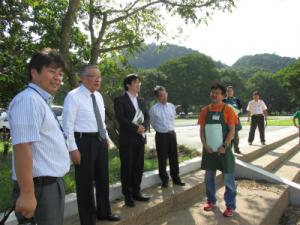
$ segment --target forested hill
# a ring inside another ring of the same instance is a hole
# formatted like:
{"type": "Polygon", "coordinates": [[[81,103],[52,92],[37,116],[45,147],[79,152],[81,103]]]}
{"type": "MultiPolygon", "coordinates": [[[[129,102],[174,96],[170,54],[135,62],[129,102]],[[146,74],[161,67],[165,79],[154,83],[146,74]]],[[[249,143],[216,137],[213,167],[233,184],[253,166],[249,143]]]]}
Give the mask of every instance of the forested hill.
{"type": "Polygon", "coordinates": [[[275,54],[255,54],[257,55],[249,56],[244,56],[237,60],[237,61],[231,66],[235,68],[248,67],[253,67],[260,68],[264,70],[268,70],[274,72],[275,72],[287,66],[296,61],[296,59],[295,58],[287,57],[282,57],[275,54]]]}
{"type": "MultiPolygon", "coordinates": [[[[172,44],[166,46],[160,47],[155,44],[150,44],[145,47],[144,51],[137,53],[132,57],[128,59],[128,61],[130,65],[135,67],[144,69],[155,68],[161,65],[167,61],[171,59],[177,58],[185,55],[195,53],[199,53],[198,51],[188,48],[176,45],[172,45],[172,44]]],[[[219,67],[224,67],[227,65],[225,65],[220,62],[216,62],[216,66],[219,67]]]]}

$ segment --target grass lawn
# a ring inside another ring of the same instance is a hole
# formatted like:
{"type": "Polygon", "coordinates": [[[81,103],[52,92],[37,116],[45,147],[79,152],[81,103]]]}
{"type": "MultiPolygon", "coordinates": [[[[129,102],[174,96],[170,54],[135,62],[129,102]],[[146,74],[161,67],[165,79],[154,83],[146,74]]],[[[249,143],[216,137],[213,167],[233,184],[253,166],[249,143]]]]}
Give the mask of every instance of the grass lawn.
{"type": "MultiPolygon", "coordinates": [[[[267,122],[267,126],[293,126],[293,121],[290,119],[268,119],[267,122]]],[[[250,123],[246,122],[242,122],[242,125],[250,125],[250,123]]]]}
{"type": "MultiPolygon", "coordinates": [[[[11,207],[11,194],[12,190],[11,169],[11,152],[9,152],[8,158],[4,161],[0,161],[0,212],[4,211],[11,207]]],[[[119,154],[117,149],[110,149],[109,152],[109,176],[110,184],[114,184],[120,180],[120,163],[119,154]]],[[[75,167],[71,166],[70,171],[64,178],[66,187],[66,193],[70,193],[75,192],[75,173],[74,168],[75,167]]],[[[189,149],[181,145],[178,147],[179,151],[179,161],[181,162],[190,159],[199,155],[198,151],[189,149]]],[[[144,168],[145,171],[149,171],[154,170],[158,168],[158,161],[155,156],[151,157],[146,153],[145,155],[144,168]]],[[[3,144],[4,143],[0,142],[0,151],[2,157],[3,148],[3,144]]]]}

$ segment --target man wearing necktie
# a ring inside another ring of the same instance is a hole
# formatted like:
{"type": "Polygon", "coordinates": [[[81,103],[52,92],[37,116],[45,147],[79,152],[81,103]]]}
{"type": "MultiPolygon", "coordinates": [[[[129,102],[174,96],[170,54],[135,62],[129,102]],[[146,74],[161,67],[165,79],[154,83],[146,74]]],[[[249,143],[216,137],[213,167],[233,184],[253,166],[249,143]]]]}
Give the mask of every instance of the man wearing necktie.
{"type": "Polygon", "coordinates": [[[97,65],[84,65],[80,72],[80,78],[82,85],[75,89],[69,92],[64,101],[63,122],[64,131],[67,136],[68,147],[72,160],[75,165],[75,174],[77,198],[78,208],[81,225],[96,225],[96,218],[102,220],[119,221],[120,217],[112,214],[109,199],[109,186],[108,163],[108,135],[106,130],[105,117],[105,109],[102,96],[98,91],[101,85],[101,76],[97,65]],[[96,207],[94,200],[94,183],[96,192],[96,207]]]}

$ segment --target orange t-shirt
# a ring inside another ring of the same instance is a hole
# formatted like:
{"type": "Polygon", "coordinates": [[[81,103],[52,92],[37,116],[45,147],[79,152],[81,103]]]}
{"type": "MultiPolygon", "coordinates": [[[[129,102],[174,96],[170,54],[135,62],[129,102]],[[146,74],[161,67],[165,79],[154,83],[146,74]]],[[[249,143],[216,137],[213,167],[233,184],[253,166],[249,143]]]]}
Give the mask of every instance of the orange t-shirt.
{"type": "MultiPolygon", "coordinates": [[[[199,113],[198,124],[202,127],[204,127],[207,113],[208,113],[208,107],[210,107],[210,111],[213,112],[221,112],[223,108],[224,104],[225,103],[221,103],[217,105],[215,105],[211,104],[202,108],[201,112],[199,113]]],[[[224,116],[225,124],[228,125],[237,125],[238,123],[238,119],[234,111],[230,106],[226,105],[224,111],[224,116]]]]}

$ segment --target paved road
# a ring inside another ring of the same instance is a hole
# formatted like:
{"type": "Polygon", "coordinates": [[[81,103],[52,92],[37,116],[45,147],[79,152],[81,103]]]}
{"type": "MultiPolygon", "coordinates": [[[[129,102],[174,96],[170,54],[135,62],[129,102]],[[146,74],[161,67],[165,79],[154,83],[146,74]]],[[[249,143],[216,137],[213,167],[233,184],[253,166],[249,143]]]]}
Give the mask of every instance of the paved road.
{"type": "MultiPolygon", "coordinates": [[[[202,146],[200,140],[199,130],[199,126],[198,125],[194,125],[192,126],[177,126],[175,129],[177,135],[178,143],[178,144],[182,144],[187,146],[191,148],[194,148],[198,150],[201,150],[202,146]]],[[[243,128],[239,133],[241,145],[243,145],[247,144],[247,140],[250,126],[243,126],[243,128]]],[[[268,144],[268,137],[272,131],[278,131],[278,130],[290,128],[289,127],[281,126],[270,126],[266,128],[266,141],[268,144]]],[[[147,139],[148,141],[147,145],[150,149],[151,148],[155,147],[154,140],[154,135],[155,133],[152,128],[151,133],[147,134],[147,139]]],[[[257,128],[255,138],[253,144],[260,144],[259,135],[258,129],[257,128]]]]}

